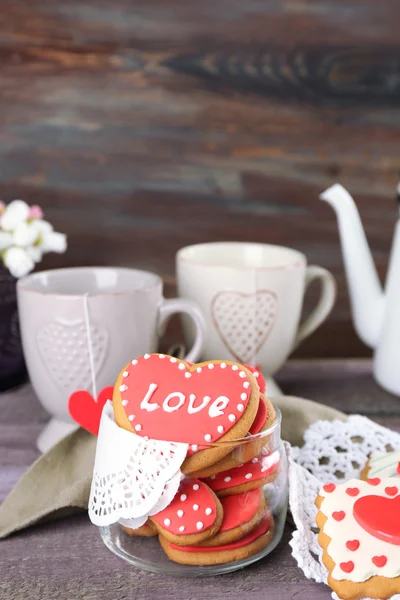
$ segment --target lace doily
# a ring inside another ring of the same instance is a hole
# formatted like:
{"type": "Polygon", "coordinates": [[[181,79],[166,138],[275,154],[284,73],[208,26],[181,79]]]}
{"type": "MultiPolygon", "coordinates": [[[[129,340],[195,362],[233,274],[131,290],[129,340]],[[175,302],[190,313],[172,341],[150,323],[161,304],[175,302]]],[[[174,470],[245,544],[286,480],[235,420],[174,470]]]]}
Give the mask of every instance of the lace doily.
{"type": "MultiPolygon", "coordinates": [[[[289,503],[296,529],[293,533],[290,543],[293,555],[305,576],[319,582],[327,582],[328,571],[321,561],[322,551],[317,541],[316,514],[315,500],[322,485],[328,482],[342,483],[353,478],[358,478],[372,451],[383,451],[400,450],[400,435],[361,416],[351,416],[345,421],[319,421],[308,428],[304,435],[305,445],[301,448],[294,447],[287,449],[289,464],[289,503]]],[[[396,594],[391,600],[400,600],[400,595],[396,594]]],[[[332,597],[336,599],[337,595],[333,592],[332,597]]]]}
{"type": "Polygon", "coordinates": [[[103,409],[98,436],[94,469],[89,502],[89,516],[94,525],[105,526],[119,521],[123,524],[135,528],[143,524],[149,516],[158,512],[168,505],[177,492],[181,477],[180,467],[185,459],[188,448],[187,444],[144,439],[120,428],[115,422],[112,402],[107,402],[103,409]]]}

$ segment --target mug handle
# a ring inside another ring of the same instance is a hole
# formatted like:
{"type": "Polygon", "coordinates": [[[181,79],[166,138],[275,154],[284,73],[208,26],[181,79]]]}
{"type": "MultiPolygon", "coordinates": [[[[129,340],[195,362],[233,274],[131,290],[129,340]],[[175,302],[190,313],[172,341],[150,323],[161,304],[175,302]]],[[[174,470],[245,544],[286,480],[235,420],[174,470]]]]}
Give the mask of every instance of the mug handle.
{"type": "Polygon", "coordinates": [[[336,297],[336,283],[332,274],[324,268],[315,265],[311,265],[306,268],[306,277],[305,292],[313,280],[318,279],[321,281],[321,294],[317,305],[311,313],[299,327],[297,333],[292,350],[296,349],[300,343],[315,331],[327,317],[332,310],[336,297]]]}
{"type": "Polygon", "coordinates": [[[173,314],[180,313],[185,313],[193,319],[195,325],[196,331],[194,344],[183,360],[195,363],[199,358],[204,349],[205,333],[205,323],[203,315],[200,309],[196,303],[185,299],[176,298],[174,299],[165,299],[159,309],[159,314],[158,333],[160,338],[164,332],[168,320],[173,314]]]}

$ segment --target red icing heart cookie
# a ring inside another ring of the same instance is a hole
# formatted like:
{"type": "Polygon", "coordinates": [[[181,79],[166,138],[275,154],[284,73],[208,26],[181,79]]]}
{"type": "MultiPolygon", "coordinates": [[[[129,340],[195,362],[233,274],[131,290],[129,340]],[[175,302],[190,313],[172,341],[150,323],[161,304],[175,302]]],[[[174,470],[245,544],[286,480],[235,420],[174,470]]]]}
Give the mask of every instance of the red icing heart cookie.
{"type": "Polygon", "coordinates": [[[266,515],[256,528],[241,539],[230,543],[217,546],[180,546],[174,543],[170,543],[162,536],[159,537],[160,543],[162,547],[171,560],[183,564],[208,565],[225,563],[240,560],[258,553],[267,546],[272,541],[274,532],[274,522],[271,515],[266,515]]]}
{"type": "Polygon", "coordinates": [[[112,400],[113,394],[113,387],[106,387],[99,393],[97,401],[88,391],[78,391],[73,393],[69,398],[68,407],[69,412],[74,421],[78,423],[82,427],[97,437],[99,428],[101,415],[104,405],[108,400],[112,400]]]}
{"type": "Polygon", "coordinates": [[[216,494],[221,497],[244,492],[253,489],[261,487],[265,483],[274,479],[278,475],[279,459],[279,454],[277,451],[272,454],[265,455],[263,450],[259,455],[243,465],[234,468],[217,474],[204,480],[216,494]]]}
{"type": "Polygon", "coordinates": [[[171,541],[178,541],[182,546],[201,542],[216,534],[222,524],[223,513],[221,505],[218,499],[208,486],[196,479],[186,479],[181,482],[178,492],[168,507],[150,518],[157,529],[165,538],[171,541]]]}
{"type": "Polygon", "coordinates": [[[188,456],[182,468],[183,472],[190,473],[206,466],[227,455],[233,449],[228,445],[221,445],[215,448],[203,446],[221,440],[233,440],[245,436],[256,417],[259,401],[259,390],[256,380],[244,367],[228,361],[213,361],[191,365],[172,357],[161,354],[147,354],[128,364],[120,374],[115,385],[113,398],[115,417],[118,425],[141,436],[162,440],[180,442],[190,444],[188,456]]]}
{"type": "Polygon", "coordinates": [[[361,497],[354,503],[353,512],[354,517],[361,527],[373,536],[394,545],[400,545],[400,494],[394,498],[387,498],[375,495],[361,497]]]}

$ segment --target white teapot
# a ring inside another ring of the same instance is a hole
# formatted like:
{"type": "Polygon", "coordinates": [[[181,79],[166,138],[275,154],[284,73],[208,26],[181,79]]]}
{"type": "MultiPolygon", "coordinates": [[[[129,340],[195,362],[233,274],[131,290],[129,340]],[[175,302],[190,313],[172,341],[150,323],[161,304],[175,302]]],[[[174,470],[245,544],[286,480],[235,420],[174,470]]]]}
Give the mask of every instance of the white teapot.
{"type": "Polygon", "coordinates": [[[381,286],[368,244],[357,208],[352,197],[341,185],[335,184],[320,195],[321,199],[328,202],[335,210],[337,215],[343,255],[351,302],[352,315],[356,331],[363,342],[375,350],[374,363],[374,375],[378,383],[387,390],[400,396],[400,218],[396,225],[385,291],[381,286]]]}

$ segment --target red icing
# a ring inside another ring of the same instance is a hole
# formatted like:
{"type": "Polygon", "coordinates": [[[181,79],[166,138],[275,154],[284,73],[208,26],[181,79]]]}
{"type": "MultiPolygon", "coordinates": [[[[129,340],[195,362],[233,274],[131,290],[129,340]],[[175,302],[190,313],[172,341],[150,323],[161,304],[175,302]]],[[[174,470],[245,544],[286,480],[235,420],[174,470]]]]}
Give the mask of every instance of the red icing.
{"type": "Polygon", "coordinates": [[[381,556],[374,556],[372,559],[373,564],[379,568],[381,568],[385,566],[387,562],[387,557],[383,555],[381,556]]]}
{"type": "Polygon", "coordinates": [[[380,478],[369,478],[368,480],[367,478],[367,483],[373,486],[375,486],[379,485],[381,481],[380,478]]]}
{"type": "Polygon", "coordinates": [[[346,542],[346,547],[351,551],[355,551],[360,547],[360,543],[359,540],[350,540],[346,542]]]}
{"type": "Polygon", "coordinates": [[[385,488],[385,493],[390,496],[394,496],[398,493],[399,489],[395,486],[389,486],[385,488]]]}
{"type": "Polygon", "coordinates": [[[400,474],[400,461],[397,466],[397,473],[400,474]]]}
{"type": "Polygon", "coordinates": [[[139,435],[162,440],[179,442],[197,445],[216,441],[227,433],[240,419],[248,406],[251,388],[245,386],[249,381],[245,371],[239,368],[235,369],[228,363],[224,369],[218,364],[209,363],[199,367],[193,366],[191,371],[186,363],[167,356],[154,354],[139,358],[126,368],[127,376],[121,380],[121,399],[128,401],[124,407],[127,417],[131,419],[132,426],[139,435]]]}
{"type": "Polygon", "coordinates": [[[332,515],[333,519],[337,521],[342,521],[345,517],[346,515],[344,511],[336,511],[332,513],[332,515]]]}
{"type": "Polygon", "coordinates": [[[269,476],[277,469],[279,462],[279,453],[275,452],[265,456],[261,453],[250,461],[240,466],[219,473],[204,480],[212,490],[217,491],[229,488],[247,483],[251,483],[251,481],[263,479],[269,476]]]}
{"type": "Polygon", "coordinates": [[[251,367],[247,365],[244,365],[248,370],[254,374],[258,374],[256,376],[256,380],[258,384],[261,393],[265,395],[266,387],[266,383],[265,379],[261,373],[257,364],[256,367],[251,367]]]}
{"type": "Polygon", "coordinates": [[[250,521],[256,514],[260,507],[261,495],[262,493],[260,489],[256,489],[251,491],[240,494],[229,496],[221,499],[224,513],[220,532],[227,531],[235,528],[250,521]]]}
{"type": "Polygon", "coordinates": [[[255,419],[252,424],[249,430],[250,434],[254,435],[260,432],[266,421],[268,416],[268,411],[267,406],[263,399],[260,397],[259,405],[257,413],[255,419]]]}
{"type": "Polygon", "coordinates": [[[353,497],[357,496],[360,492],[359,488],[348,488],[347,487],[346,492],[349,496],[353,497]]]}
{"type": "Polygon", "coordinates": [[[370,495],[358,499],[355,503],[353,509],[354,518],[362,528],[373,536],[394,545],[400,545],[400,495],[393,498],[389,498],[376,495],[370,495]]]}
{"type": "Polygon", "coordinates": [[[336,485],[334,483],[330,483],[323,486],[323,490],[327,492],[327,493],[331,493],[336,489],[336,485]]]}
{"type": "Polygon", "coordinates": [[[171,504],[162,511],[152,517],[159,525],[170,532],[175,535],[184,535],[198,533],[212,527],[216,519],[217,510],[215,501],[208,487],[198,479],[185,479],[181,483],[178,491],[171,504]],[[211,513],[207,515],[207,509],[212,509],[211,513]],[[179,516],[178,511],[183,511],[183,515],[179,516]],[[197,526],[198,522],[202,524],[202,528],[197,526]],[[180,531],[180,527],[184,527],[184,531],[180,531]],[[198,486],[198,489],[194,489],[193,486],[198,486]],[[169,519],[169,524],[164,521],[169,519]],[[197,510],[194,508],[198,506],[197,510]]]}
{"type": "Polygon", "coordinates": [[[75,392],[70,396],[68,404],[68,409],[72,419],[80,425],[80,426],[96,436],[98,435],[100,420],[103,408],[107,400],[112,400],[113,396],[113,387],[105,387],[99,394],[96,401],[88,391],[79,391],[75,392]]]}
{"type": "Polygon", "coordinates": [[[340,563],[340,568],[346,573],[350,573],[352,572],[354,568],[354,563],[351,561],[347,561],[349,562],[344,562],[340,563]]]}
{"type": "Polygon", "coordinates": [[[241,539],[224,545],[216,546],[181,546],[171,543],[168,545],[173,549],[179,550],[185,552],[218,552],[226,550],[231,550],[246,546],[268,532],[270,528],[270,519],[267,514],[255,529],[247,535],[241,539]]]}

